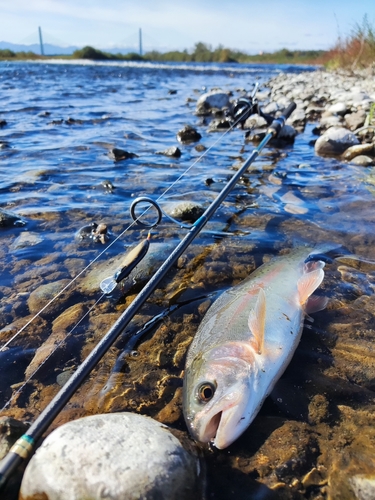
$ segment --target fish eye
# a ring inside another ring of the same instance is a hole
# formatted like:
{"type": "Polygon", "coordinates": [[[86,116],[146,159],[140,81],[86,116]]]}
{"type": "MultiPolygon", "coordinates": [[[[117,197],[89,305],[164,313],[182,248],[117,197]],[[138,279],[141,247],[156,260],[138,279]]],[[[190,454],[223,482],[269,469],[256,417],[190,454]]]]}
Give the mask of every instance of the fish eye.
{"type": "Polygon", "coordinates": [[[198,388],[197,393],[199,401],[203,403],[206,403],[210,401],[214,395],[216,388],[216,387],[213,383],[207,382],[203,382],[198,388]]]}

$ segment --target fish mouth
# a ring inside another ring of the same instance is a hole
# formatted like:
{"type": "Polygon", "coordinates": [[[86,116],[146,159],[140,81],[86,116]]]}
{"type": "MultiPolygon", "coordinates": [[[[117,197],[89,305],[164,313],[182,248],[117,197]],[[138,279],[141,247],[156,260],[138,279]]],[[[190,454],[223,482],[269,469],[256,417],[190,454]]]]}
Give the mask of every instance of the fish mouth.
{"type": "Polygon", "coordinates": [[[216,412],[213,416],[209,416],[202,424],[199,434],[199,441],[204,442],[211,442],[217,449],[224,449],[234,442],[243,431],[243,427],[238,425],[242,418],[243,417],[238,416],[239,410],[238,405],[227,409],[216,412]]]}

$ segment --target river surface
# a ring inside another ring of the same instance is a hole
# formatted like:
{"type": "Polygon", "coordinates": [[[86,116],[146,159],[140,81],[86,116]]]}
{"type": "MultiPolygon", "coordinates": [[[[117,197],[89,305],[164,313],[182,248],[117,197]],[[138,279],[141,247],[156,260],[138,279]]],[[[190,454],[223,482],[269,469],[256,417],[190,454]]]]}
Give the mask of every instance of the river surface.
{"type": "MultiPolygon", "coordinates": [[[[158,198],[167,212],[172,202],[193,201],[206,208],[254,147],[239,127],[226,134],[208,131],[210,119],[194,115],[197,100],[205,91],[218,87],[232,93],[233,100],[252,90],[256,81],[262,86],[281,71],[295,72],[316,70],[305,66],[108,63],[0,63],[0,120],[7,122],[0,129],[0,207],[18,214],[22,222],[10,227],[0,227],[0,346],[7,343],[7,350],[1,351],[0,402],[3,414],[30,421],[35,418],[135,296],[136,289],[101,298],[98,276],[106,276],[106,266],[148,233],[131,225],[129,206],[138,195],[158,198]],[[76,231],[94,222],[107,224],[109,239],[103,243],[80,238],[76,231]],[[203,135],[199,142],[181,145],[175,135],[188,123],[203,135]],[[135,156],[116,162],[110,151],[117,147],[135,156]],[[158,154],[172,146],[180,147],[180,159],[158,154]],[[197,144],[204,145],[204,156],[196,149],[197,144]],[[40,312],[50,299],[53,303],[40,312]]],[[[322,291],[332,299],[327,310],[316,314],[312,329],[306,329],[293,361],[278,387],[279,393],[267,402],[253,425],[257,436],[253,441],[251,428],[229,450],[208,455],[208,498],[252,498],[257,491],[264,498],[321,498],[330,475],[332,431],[342,433],[346,415],[358,409],[365,420],[374,392],[374,301],[375,267],[362,262],[374,258],[375,210],[373,170],[314,155],[314,123],[308,123],[292,145],[269,145],[206,226],[208,230],[231,232],[227,237],[207,232],[201,234],[137,317],[132,332],[172,305],[179,306],[159,322],[131,350],[120,338],[54,424],[91,413],[135,410],[169,424],[183,434],[187,431],[181,414],[181,381],[185,353],[212,294],[239,282],[266,259],[303,242],[331,241],[358,255],[357,265],[329,265],[322,291]],[[306,453],[296,448],[297,458],[287,455],[294,445],[291,436],[311,450],[321,447],[319,452],[306,453]],[[272,458],[273,440],[281,439],[285,430],[285,450],[272,458]],[[301,479],[315,467],[323,479],[305,485],[301,479]],[[226,472],[238,478],[236,488],[223,479],[226,472]],[[286,496],[291,487],[297,496],[286,496]],[[288,471],[279,469],[285,461],[288,471]]],[[[165,218],[151,236],[160,263],[187,232],[165,218]]],[[[338,451],[336,469],[343,465],[338,451]]]]}

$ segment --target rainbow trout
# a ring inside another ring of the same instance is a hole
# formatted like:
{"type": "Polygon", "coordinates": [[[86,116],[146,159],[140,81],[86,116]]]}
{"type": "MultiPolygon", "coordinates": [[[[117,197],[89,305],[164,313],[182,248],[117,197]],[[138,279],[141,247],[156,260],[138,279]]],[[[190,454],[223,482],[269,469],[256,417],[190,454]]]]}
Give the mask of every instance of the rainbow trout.
{"type": "Polygon", "coordinates": [[[260,267],[243,282],[221,294],[208,310],[200,325],[189,349],[186,362],[183,392],[183,409],[186,422],[193,437],[200,442],[210,442],[220,449],[226,448],[244,432],[256,416],[262,404],[289,363],[301,337],[305,313],[315,312],[324,308],[327,303],[327,298],[311,296],[324,279],[324,263],[321,254],[322,248],[301,247],[286,255],[278,257],[260,267]]]}

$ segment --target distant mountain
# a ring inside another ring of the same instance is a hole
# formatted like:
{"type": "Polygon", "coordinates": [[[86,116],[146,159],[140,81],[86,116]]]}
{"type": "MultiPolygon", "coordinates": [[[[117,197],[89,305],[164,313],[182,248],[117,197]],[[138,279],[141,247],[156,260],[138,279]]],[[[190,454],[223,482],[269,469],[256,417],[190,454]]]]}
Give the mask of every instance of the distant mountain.
{"type": "MultiPolygon", "coordinates": [[[[28,45],[9,43],[11,42],[0,41],[0,49],[8,49],[14,52],[28,52],[30,51],[39,54],[41,53],[39,44],[34,44],[28,45]]],[[[44,42],[43,46],[45,55],[70,55],[76,50],[80,48],[76,46],[62,47],[44,42]]],[[[119,53],[124,54],[131,52],[139,52],[134,48],[121,48],[117,47],[119,48],[99,49],[105,52],[115,54],[119,53]]]]}
{"type": "MultiPolygon", "coordinates": [[[[40,45],[36,43],[29,45],[9,43],[11,42],[0,41],[0,49],[8,49],[14,52],[19,52],[23,51],[26,52],[30,51],[40,55],[40,45]]],[[[72,53],[79,48],[75,46],[64,47],[60,47],[52,44],[44,43],[44,55],[68,55],[72,53]]]]}

